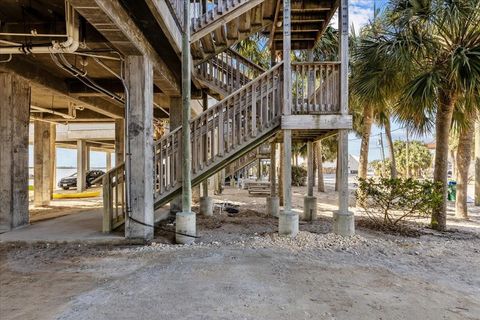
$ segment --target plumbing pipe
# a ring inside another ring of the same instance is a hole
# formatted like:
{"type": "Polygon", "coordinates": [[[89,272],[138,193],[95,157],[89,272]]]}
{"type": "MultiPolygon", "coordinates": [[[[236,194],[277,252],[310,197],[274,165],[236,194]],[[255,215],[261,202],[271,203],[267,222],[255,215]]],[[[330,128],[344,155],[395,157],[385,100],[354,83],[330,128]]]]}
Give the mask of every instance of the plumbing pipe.
{"type": "Polygon", "coordinates": [[[76,117],[71,115],[56,111],[55,111],[51,109],[39,107],[40,106],[31,105],[32,108],[39,111],[56,115],[63,117],[65,119],[72,120],[76,118],[76,117]]]}
{"type": "Polygon", "coordinates": [[[66,0],[65,4],[66,8],[66,22],[67,40],[63,42],[56,41],[52,41],[50,45],[46,46],[42,45],[34,45],[24,44],[20,46],[0,47],[0,54],[19,54],[42,53],[73,53],[78,49],[80,45],[79,38],[79,28],[78,17],[74,8],[66,0]]]}

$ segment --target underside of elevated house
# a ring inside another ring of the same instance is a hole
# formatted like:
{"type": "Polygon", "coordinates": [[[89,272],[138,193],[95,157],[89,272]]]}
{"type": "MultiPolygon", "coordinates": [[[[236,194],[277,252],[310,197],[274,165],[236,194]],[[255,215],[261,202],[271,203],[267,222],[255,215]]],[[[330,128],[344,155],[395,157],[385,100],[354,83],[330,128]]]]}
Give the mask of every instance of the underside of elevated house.
{"type": "MultiPolygon", "coordinates": [[[[353,216],[348,210],[348,131],[353,124],[348,111],[348,0],[150,0],[2,0],[0,9],[0,187],[0,231],[6,231],[28,224],[28,160],[29,126],[34,128],[35,205],[48,205],[53,191],[52,177],[55,166],[55,146],[63,145],[77,149],[77,191],[86,189],[87,149],[100,150],[115,154],[116,165],[102,177],[104,209],[102,230],[108,233],[124,224],[126,238],[152,239],[155,221],[153,212],[169,205],[172,212],[177,214],[177,242],[188,242],[195,237],[195,219],[190,214],[191,188],[201,187],[203,198],[200,208],[209,214],[209,187],[206,180],[214,176],[233,177],[265,158],[274,170],[270,170],[267,210],[279,218],[279,233],[295,237],[299,218],[291,209],[291,142],[308,142],[308,197],[313,197],[313,142],[338,134],[338,164],[339,208],[334,217],[335,233],[353,235],[353,216]],[[340,43],[338,61],[314,61],[312,50],[321,37],[337,11],[340,43]],[[258,33],[271,53],[270,68],[261,67],[235,50],[237,44],[258,33]],[[84,130],[77,135],[57,134],[56,124],[88,124],[92,130],[84,130]],[[308,59],[302,62],[291,62],[291,53],[296,50],[304,50],[308,59]]],[[[302,218],[312,219],[311,207],[302,218]]]]}

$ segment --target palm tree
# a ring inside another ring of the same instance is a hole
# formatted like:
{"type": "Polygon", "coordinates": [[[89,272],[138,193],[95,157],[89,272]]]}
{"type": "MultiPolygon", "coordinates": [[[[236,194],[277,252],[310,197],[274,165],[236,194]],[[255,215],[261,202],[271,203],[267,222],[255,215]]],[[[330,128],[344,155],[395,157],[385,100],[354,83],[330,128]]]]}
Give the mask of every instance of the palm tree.
{"type": "Polygon", "coordinates": [[[457,218],[466,219],[468,218],[467,202],[467,190],[469,178],[469,171],[472,155],[472,151],[475,121],[477,120],[477,110],[471,106],[466,108],[458,108],[461,110],[456,110],[454,117],[456,126],[455,128],[458,133],[458,141],[456,151],[457,184],[457,192],[455,209],[455,215],[457,218]]]}
{"type": "Polygon", "coordinates": [[[459,101],[475,94],[480,86],[480,0],[432,0],[394,0],[389,4],[385,21],[386,25],[376,36],[368,38],[368,45],[364,46],[364,55],[374,55],[382,61],[386,62],[383,66],[382,74],[394,73],[394,78],[384,78],[389,84],[394,80],[401,85],[401,94],[395,109],[399,118],[408,123],[421,132],[431,129],[434,122],[436,137],[436,151],[434,169],[434,181],[438,182],[439,190],[444,196],[444,201],[433,211],[430,225],[437,230],[446,230],[446,206],[448,155],[448,140],[454,110],[459,101]]]}
{"type": "Polygon", "coordinates": [[[376,20],[363,28],[359,36],[354,39],[352,46],[352,61],[350,105],[354,108],[354,125],[360,133],[361,139],[361,145],[358,176],[360,178],[367,178],[369,143],[372,125],[376,123],[384,127],[387,135],[390,156],[391,160],[390,165],[391,177],[395,178],[397,174],[396,164],[391,133],[391,118],[393,101],[398,95],[398,90],[400,82],[398,78],[398,72],[389,68],[387,57],[381,52],[372,53],[370,49],[372,48],[372,40],[377,39],[377,36],[385,26],[384,20],[379,19],[374,19],[376,20]]]}

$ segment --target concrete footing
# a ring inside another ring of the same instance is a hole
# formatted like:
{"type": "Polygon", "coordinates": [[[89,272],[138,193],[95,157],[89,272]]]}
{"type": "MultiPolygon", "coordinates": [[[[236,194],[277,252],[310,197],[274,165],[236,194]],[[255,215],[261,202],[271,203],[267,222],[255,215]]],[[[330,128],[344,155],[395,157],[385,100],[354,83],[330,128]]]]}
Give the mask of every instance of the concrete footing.
{"type": "Polygon", "coordinates": [[[266,210],[268,215],[271,216],[275,217],[279,217],[279,197],[277,196],[266,197],[266,210]]]}
{"type": "Polygon", "coordinates": [[[191,212],[177,212],[176,215],[176,243],[181,244],[190,244],[195,241],[196,231],[196,217],[195,213],[191,212]]]}
{"type": "Polygon", "coordinates": [[[316,220],[317,216],[317,198],[313,196],[305,196],[304,199],[304,209],[303,213],[302,220],[309,221],[311,221],[316,220]]]}
{"type": "Polygon", "coordinates": [[[286,236],[294,237],[298,234],[299,228],[299,218],[298,214],[290,212],[282,212],[279,216],[279,235],[286,236]]]}
{"type": "Polygon", "coordinates": [[[335,211],[334,216],[334,233],[343,236],[353,236],[355,233],[354,216],[353,212],[348,212],[346,215],[345,213],[341,214],[335,211]]]}
{"type": "Polygon", "coordinates": [[[201,197],[200,199],[199,210],[200,214],[207,216],[212,216],[213,214],[213,199],[210,197],[201,197]]]}

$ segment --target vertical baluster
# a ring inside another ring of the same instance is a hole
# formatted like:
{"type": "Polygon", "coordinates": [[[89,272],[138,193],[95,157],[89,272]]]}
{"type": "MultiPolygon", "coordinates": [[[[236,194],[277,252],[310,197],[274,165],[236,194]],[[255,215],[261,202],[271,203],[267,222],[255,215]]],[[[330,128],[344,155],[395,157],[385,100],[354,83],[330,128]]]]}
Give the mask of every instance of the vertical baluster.
{"type": "Polygon", "coordinates": [[[320,83],[318,92],[319,98],[319,111],[321,112],[323,109],[323,98],[324,80],[323,70],[324,66],[320,64],[319,69],[319,75],[320,83]]]}
{"type": "Polygon", "coordinates": [[[155,194],[163,192],[161,190],[163,178],[162,158],[162,154],[163,140],[162,138],[157,145],[158,146],[158,150],[156,150],[156,161],[155,163],[157,172],[158,182],[158,183],[155,194]]]}
{"type": "Polygon", "coordinates": [[[260,96],[259,103],[260,101],[258,112],[258,126],[257,130],[260,132],[264,131],[263,130],[262,123],[262,111],[264,103],[264,90],[263,86],[264,82],[263,83],[263,78],[264,77],[260,78],[258,83],[259,87],[259,98],[260,96]]]}
{"type": "Polygon", "coordinates": [[[218,108],[218,133],[219,141],[218,152],[219,156],[223,156],[225,147],[224,142],[224,111],[223,104],[221,104],[218,108]]]}
{"type": "Polygon", "coordinates": [[[252,86],[252,103],[251,120],[251,124],[252,128],[251,135],[252,137],[256,137],[257,133],[257,86],[259,85],[255,84],[253,85],[252,86]]]}
{"type": "Polygon", "coordinates": [[[212,156],[211,159],[212,163],[215,162],[216,157],[215,142],[215,132],[214,119],[213,108],[209,116],[210,122],[209,120],[210,125],[211,137],[211,152],[212,156]]]}
{"type": "Polygon", "coordinates": [[[317,65],[314,65],[313,68],[313,84],[312,88],[313,92],[313,110],[316,111],[317,111],[317,86],[316,88],[317,82],[317,65]]]}
{"type": "Polygon", "coordinates": [[[232,116],[232,149],[234,149],[236,145],[236,112],[237,106],[236,102],[237,98],[237,94],[236,93],[233,97],[233,101],[232,116]]]}

